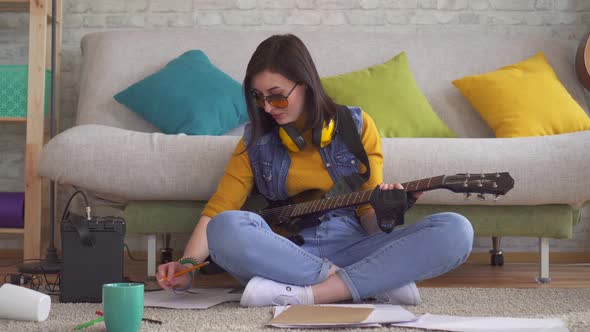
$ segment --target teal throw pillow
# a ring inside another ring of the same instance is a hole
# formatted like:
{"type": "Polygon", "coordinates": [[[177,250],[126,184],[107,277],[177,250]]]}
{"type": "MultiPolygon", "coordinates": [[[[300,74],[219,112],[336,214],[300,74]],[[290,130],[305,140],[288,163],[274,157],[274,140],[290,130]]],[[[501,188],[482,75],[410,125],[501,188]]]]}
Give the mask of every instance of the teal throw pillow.
{"type": "Polygon", "coordinates": [[[115,95],[114,99],[147,120],[166,134],[209,135],[221,135],[243,123],[248,120],[246,104],[241,84],[236,81],[211,63],[205,53],[199,50],[190,50],[168,63],[164,68],[132,85],[123,91],[115,95]]]}

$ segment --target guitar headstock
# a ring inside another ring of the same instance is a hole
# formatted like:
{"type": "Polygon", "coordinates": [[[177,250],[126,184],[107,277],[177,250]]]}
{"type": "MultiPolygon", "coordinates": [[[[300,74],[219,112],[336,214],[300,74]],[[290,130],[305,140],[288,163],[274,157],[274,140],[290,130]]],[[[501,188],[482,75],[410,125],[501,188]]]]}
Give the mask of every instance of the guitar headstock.
{"type": "Polygon", "coordinates": [[[510,176],[508,172],[498,172],[496,173],[463,173],[447,176],[444,177],[441,187],[445,188],[457,193],[466,193],[467,198],[473,193],[477,193],[480,199],[485,199],[484,194],[492,194],[496,196],[496,200],[501,195],[505,195],[508,191],[512,189],[514,185],[514,179],[510,176]]]}

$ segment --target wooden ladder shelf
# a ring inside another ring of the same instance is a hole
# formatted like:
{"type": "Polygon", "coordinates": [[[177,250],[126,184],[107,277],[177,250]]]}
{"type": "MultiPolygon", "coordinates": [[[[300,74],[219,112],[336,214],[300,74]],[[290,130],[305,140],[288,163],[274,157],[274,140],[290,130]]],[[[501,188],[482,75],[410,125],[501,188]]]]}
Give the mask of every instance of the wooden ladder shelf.
{"type": "MultiPolygon", "coordinates": [[[[26,123],[25,180],[25,216],[24,229],[0,228],[0,234],[24,234],[23,259],[41,259],[43,246],[49,240],[42,238],[42,227],[48,227],[49,217],[49,181],[38,176],[38,166],[41,150],[44,144],[49,138],[49,131],[44,114],[45,86],[45,70],[51,66],[51,18],[53,14],[50,0],[0,0],[0,12],[29,12],[28,82],[27,101],[27,118],[0,118],[0,122],[26,123]]],[[[57,0],[56,13],[56,72],[52,73],[58,83],[60,78],[61,48],[61,36],[62,0],[57,0]]],[[[59,95],[59,83],[54,86],[56,99],[59,95]]],[[[54,110],[56,123],[59,123],[58,111],[54,110]]]]}

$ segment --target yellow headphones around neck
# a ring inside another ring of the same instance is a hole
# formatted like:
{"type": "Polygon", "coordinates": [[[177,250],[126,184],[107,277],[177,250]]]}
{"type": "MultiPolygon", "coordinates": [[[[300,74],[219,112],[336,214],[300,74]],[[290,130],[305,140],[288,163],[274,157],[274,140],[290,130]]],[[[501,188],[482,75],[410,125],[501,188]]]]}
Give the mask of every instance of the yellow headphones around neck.
{"type": "MultiPolygon", "coordinates": [[[[288,125],[280,126],[279,131],[279,135],[284,145],[289,151],[296,152],[302,151],[306,145],[306,141],[293,125],[289,124],[288,125]]],[[[315,146],[323,148],[331,142],[335,126],[334,120],[331,118],[327,125],[326,125],[325,121],[321,131],[314,129],[312,131],[312,142],[315,146]]]]}

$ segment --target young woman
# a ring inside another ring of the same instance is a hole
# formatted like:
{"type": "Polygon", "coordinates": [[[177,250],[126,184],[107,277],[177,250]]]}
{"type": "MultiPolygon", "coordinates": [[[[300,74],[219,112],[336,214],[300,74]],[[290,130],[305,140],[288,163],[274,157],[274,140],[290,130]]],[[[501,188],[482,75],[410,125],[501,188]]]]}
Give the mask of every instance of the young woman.
{"type": "MultiPolygon", "coordinates": [[[[370,204],[356,208],[345,208],[327,212],[319,225],[303,229],[300,234],[305,241],[301,246],[273,232],[260,215],[239,210],[254,187],[270,201],[282,200],[310,189],[318,189],[326,193],[344,176],[361,173],[359,165],[342,137],[349,134],[333,128],[337,106],[325,93],[311,56],[302,41],[294,35],[274,35],[262,42],[250,59],[243,85],[247,101],[250,121],[229,162],[217,190],[204,209],[180,261],[159,265],[158,279],[166,275],[169,281],[159,282],[162,288],[188,289],[192,281],[192,273],[172,279],[174,273],[197,264],[210,256],[220,266],[246,285],[241,301],[242,306],[328,303],[349,300],[356,302],[372,297],[391,304],[417,304],[421,301],[415,282],[441,275],[463,263],[472,250],[473,228],[466,218],[454,213],[440,213],[429,216],[413,224],[399,227],[390,232],[382,232],[377,225],[378,215],[370,204]]],[[[380,192],[403,189],[400,184],[382,184],[383,159],[379,134],[372,119],[357,107],[348,107],[369,160],[370,177],[359,190],[379,188],[380,192]]],[[[422,193],[416,193],[409,201],[417,199],[422,193]]]]}

